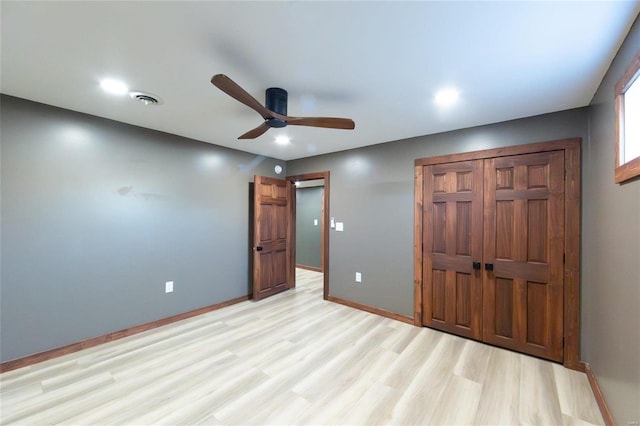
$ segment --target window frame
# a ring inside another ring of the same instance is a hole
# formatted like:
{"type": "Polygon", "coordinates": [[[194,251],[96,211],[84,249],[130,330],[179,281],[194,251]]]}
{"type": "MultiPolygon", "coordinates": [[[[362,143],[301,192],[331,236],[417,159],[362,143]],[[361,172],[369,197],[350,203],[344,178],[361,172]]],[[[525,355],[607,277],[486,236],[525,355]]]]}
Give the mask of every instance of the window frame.
{"type": "Polygon", "coordinates": [[[621,158],[622,146],[624,143],[624,96],[626,92],[632,84],[640,84],[640,49],[625,70],[623,75],[615,86],[615,134],[616,144],[614,178],[616,183],[620,184],[640,176],[640,155],[621,165],[621,158]]]}

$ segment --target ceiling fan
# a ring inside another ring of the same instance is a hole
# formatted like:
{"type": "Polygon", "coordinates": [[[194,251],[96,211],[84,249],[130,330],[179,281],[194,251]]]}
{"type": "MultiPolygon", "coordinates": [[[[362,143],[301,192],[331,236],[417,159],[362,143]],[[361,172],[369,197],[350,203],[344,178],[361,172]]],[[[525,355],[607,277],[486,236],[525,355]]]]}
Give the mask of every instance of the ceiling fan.
{"type": "Polygon", "coordinates": [[[265,107],[261,104],[245,90],[224,74],[217,74],[212,77],[211,83],[228,95],[258,112],[265,120],[261,125],[241,135],[238,139],[253,139],[258,137],[265,133],[269,128],[281,128],[290,125],[309,126],[316,127],[340,129],[355,129],[355,124],[353,120],[346,118],[320,117],[297,117],[287,116],[287,93],[284,89],[278,88],[270,88],[266,90],[266,98],[265,107]]]}

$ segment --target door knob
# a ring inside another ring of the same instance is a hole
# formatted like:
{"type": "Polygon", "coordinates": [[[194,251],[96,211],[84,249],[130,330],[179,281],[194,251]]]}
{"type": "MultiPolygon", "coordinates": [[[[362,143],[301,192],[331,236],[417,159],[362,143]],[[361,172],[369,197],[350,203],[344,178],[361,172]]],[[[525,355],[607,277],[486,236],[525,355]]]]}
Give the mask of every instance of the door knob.
{"type": "Polygon", "coordinates": [[[481,268],[481,263],[479,262],[473,262],[473,269],[476,270],[480,270],[481,268]]]}
{"type": "Polygon", "coordinates": [[[493,269],[493,266],[495,266],[491,263],[485,263],[485,270],[490,271],[494,270],[493,269]]]}
{"type": "Polygon", "coordinates": [[[256,246],[256,251],[262,251],[263,249],[263,247],[261,246],[256,246]]]}

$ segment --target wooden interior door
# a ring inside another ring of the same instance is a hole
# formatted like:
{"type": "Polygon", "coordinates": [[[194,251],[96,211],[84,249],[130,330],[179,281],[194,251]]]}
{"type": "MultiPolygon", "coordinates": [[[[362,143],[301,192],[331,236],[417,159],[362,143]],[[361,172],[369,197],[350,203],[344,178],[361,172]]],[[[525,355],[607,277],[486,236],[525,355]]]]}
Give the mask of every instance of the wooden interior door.
{"type": "Polygon", "coordinates": [[[253,299],[258,300],[288,289],[291,283],[291,268],[292,244],[291,231],[288,220],[291,196],[291,186],[288,181],[259,176],[254,176],[254,244],[253,251],[254,255],[253,270],[253,299]]]}
{"type": "Polygon", "coordinates": [[[479,265],[482,260],[483,202],[483,160],[468,161],[424,166],[424,178],[423,275],[423,325],[478,339],[482,338],[482,272],[479,265]]]}
{"type": "Polygon", "coordinates": [[[502,157],[485,160],[485,174],[484,204],[485,223],[484,232],[483,341],[557,361],[563,361],[563,318],[564,192],[564,150],[539,153],[502,157]]]}

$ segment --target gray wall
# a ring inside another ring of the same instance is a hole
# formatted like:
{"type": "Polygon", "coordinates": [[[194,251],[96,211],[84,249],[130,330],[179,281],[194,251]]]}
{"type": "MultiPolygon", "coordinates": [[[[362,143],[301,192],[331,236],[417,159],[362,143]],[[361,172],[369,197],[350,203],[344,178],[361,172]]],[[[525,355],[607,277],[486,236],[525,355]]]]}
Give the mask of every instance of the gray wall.
{"type": "Polygon", "coordinates": [[[621,77],[626,67],[640,48],[640,21],[636,20],[625,42],[617,55],[593,99],[590,109],[590,140],[583,153],[584,183],[583,219],[582,306],[583,314],[582,329],[582,358],[591,364],[609,406],[618,425],[640,420],[640,179],[620,185],[614,183],[615,142],[614,85],[621,77]]]}
{"type": "Polygon", "coordinates": [[[1,360],[6,361],[245,295],[249,293],[249,185],[255,173],[272,177],[275,160],[10,97],[2,95],[1,140],[1,243],[2,251],[0,284],[1,360]],[[165,295],[164,286],[167,280],[174,280],[175,292],[165,295]]]}
{"type": "Polygon", "coordinates": [[[323,187],[296,188],[296,264],[321,268],[321,247],[322,211],[323,187]],[[314,220],[318,222],[314,226],[314,220]]]}
{"type": "Polygon", "coordinates": [[[287,162],[288,174],[293,175],[327,170],[331,172],[330,199],[330,216],[334,216],[338,222],[344,222],[344,232],[330,231],[330,294],[342,298],[413,317],[413,258],[414,160],[419,158],[573,137],[588,138],[588,112],[586,108],[567,111],[507,122],[372,146],[358,149],[287,162]],[[355,272],[362,272],[362,284],[355,283],[355,272]]]}

